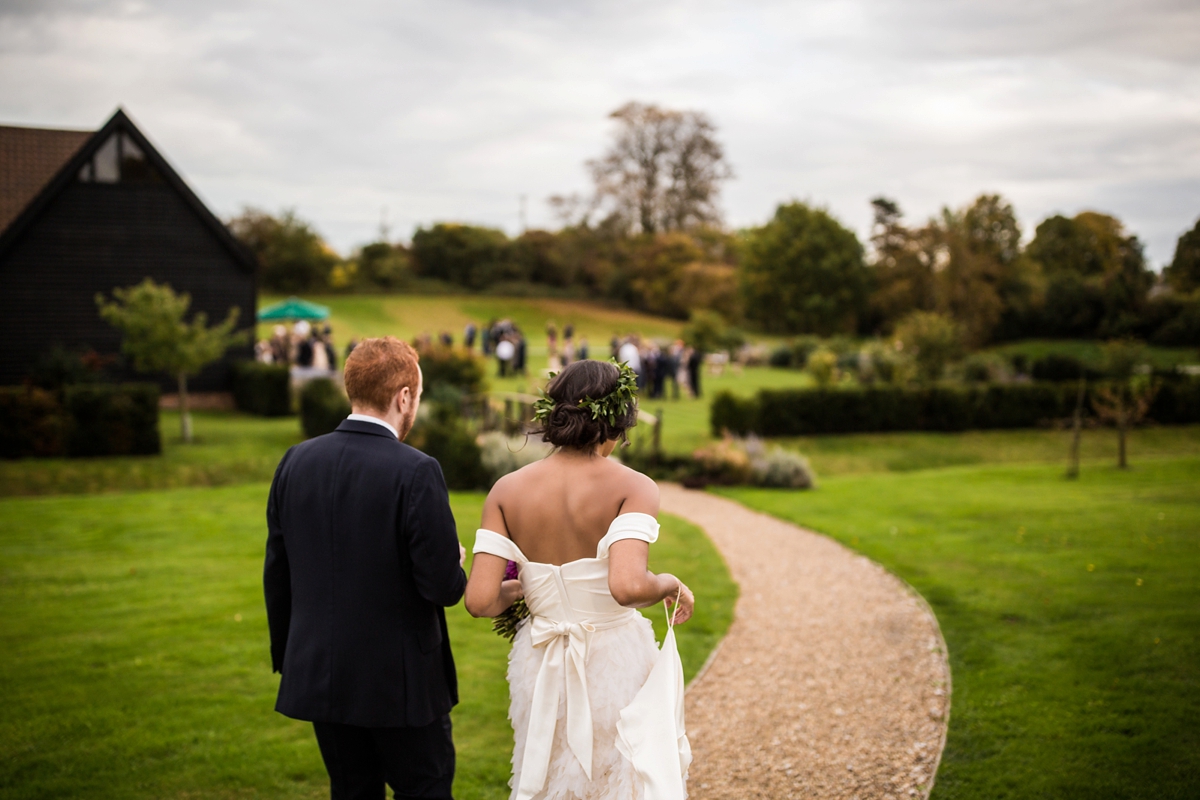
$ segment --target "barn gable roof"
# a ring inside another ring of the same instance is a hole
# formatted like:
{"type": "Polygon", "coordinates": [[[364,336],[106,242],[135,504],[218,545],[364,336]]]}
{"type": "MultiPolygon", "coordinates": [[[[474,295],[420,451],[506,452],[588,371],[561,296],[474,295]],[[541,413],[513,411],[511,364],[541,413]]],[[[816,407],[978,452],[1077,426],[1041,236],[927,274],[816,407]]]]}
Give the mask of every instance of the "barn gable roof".
{"type": "Polygon", "coordinates": [[[93,135],[92,131],[61,130],[7,126],[0,126],[0,231],[4,230],[52,179],[67,160],[93,135]]]}
{"type": "Polygon", "coordinates": [[[0,182],[0,259],[63,189],[77,179],[99,150],[116,134],[124,133],[164,181],[179,195],[230,254],[242,271],[255,272],[255,258],[211,212],[125,113],[119,108],[97,132],[89,132],[7,127],[0,126],[0,174],[5,176],[0,182]]]}

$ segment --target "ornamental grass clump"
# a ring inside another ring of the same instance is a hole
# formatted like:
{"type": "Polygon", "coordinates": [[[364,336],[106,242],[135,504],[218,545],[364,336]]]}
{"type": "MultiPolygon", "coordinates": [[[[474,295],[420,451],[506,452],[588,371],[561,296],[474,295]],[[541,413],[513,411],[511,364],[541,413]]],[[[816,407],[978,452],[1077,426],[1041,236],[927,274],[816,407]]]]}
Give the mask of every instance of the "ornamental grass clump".
{"type": "Polygon", "coordinates": [[[749,459],[753,484],[761,487],[808,489],[817,487],[816,476],[807,459],[800,454],[777,446],[766,448],[759,438],[751,436],[746,442],[745,446],[749,459]]]}
{"type": "Polygon", "coordinates": [[[749,485],[784,488],[816,488],[816,474],[805,458],[798,453],[776,446],[767,447],[759,438],[752,435],[745,439],[727,435],[720,441],[699,449],[693,453],[694,464],[702,477],[710,482],[728,485],[749,485]]]}
{"type": "Polygon", "coordinates": [[[491,485],[505,475],[544,458],[553,450],[553,446],[529,436],[510,437],[499,430],[481,434],[476,440],[481,452],[481,460],[491,485]]]}

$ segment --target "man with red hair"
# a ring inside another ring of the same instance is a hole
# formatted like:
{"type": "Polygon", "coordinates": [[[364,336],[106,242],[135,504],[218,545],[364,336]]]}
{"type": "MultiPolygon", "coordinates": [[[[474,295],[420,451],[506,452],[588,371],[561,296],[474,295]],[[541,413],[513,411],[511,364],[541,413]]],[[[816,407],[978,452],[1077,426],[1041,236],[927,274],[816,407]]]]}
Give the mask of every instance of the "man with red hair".
{"type": "Polygon", "coordinates": [[[450,799],[455,763],[449,711],[458,702],[456,674],[443,609],[459,602],[465,589],[464,556],[438,461],[402,443],[415,421],[423,385],[416,352],[406,343],[386,337],[361,341],[346,360],[343,376],[353,412],[334,432],[291,447],[277,469],[267,506],[268,535],[264,576],[273,669],[282,674],[276,710],[289,717],[311,721],[330,777],[332,798],[382,798],[389,784],[397,797],[450,799]]]}

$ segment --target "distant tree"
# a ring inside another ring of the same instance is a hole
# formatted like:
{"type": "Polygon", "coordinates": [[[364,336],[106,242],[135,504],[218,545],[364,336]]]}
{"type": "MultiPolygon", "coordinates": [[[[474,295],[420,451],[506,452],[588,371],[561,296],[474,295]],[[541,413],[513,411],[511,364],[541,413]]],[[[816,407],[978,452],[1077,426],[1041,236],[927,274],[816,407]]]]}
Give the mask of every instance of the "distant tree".
{"type": "Polygon", "coordinates": [[[518,266],[518,271],[533,282],[558,287],[567,287],[572,285],[576,278],[576,265],[568,256],[559,235],[543,230],[527,230],[511,243],[511,256],[518,266]]]}
{"type": "Polygon", "coordinates": [[[1020,246],[1021,233],[1012,205],[998,195],[980,195],[971,205],[957,211],[943,210],[939,231],[945,256],[938,278],[938,309],[956,319],[962,328],[966,344],[978,347],[992,339],[1007,311],[1020,314],[1029,310],[1037,293],[1036,267],[1023,258],[1020,246]]]}
{"type": "Polygon", "coordinates": [[[1164,271],[1164,276],[1169,284],[1176,292],[1187,293],[1200,289],[1200,219],[1194,227],[1179,237],[1172,263],[1164,271]]]}
{"type": "Polygon", "coordinates": [[[179,391],[182,439],[190,443],[193,437],[187,386],[187,378],[196,374],[205,366],[220,359],[229,348],[246,341],[248,332],[234,332],[240,311],[237,307],[231,308],[225,321],[209,328],[205,312],[197,312],[190,323],[185,320],[191,301],[189,293],[176,294],[170,286],[147,279],[130,288],[114,288],[111,302],[101,292],[95,298],[101,317],[123,333],[122,349],[139,372],[164,372],[176,377],[179,391]]]}
{"type": "Polygon", "coordinates": [[[363,246],[357,255],[356,264],[356,277],[361,284],[384,289],[400,289],[410,282],[412,275],[411,259],[407,250],[401,245],[383,241],[378,241],[363,246]]]}
{"type": "Polygon", "coordinates": [[[1146,267],[1142,245],[1136,236],[1126,234],[1121,222],[1114,217],[1094,212],[1084,212],[1072,218],[1053,216],[1039,224],[1033,240],[1026,250],[1027,255],[1042,266],[1046,282],[1042,327],[1045,334],[1063,336],[1119,336],[1136,327],[1154,276],[1146,267]]]}
{"type": "Polygon", "coordinates": [[[589,205],[566,198],[553,198],[552,203],[562,212],[578,218],[582,208],[592,209],[605,205],[626,230],[650,234],[662,231],[679,231],[720,222],[718,203],[721,182],[733,176],[722,147],[715,137],[716,129],[707,116],[700,112],[663,109],[658,106],[630,102],[609,115],[619,124],[614,139],[605,155],[588,163],[595,185],[595,200],[589,205]]]}
{"type": "Polygon", "coordinates": [[[729,326],[724,318],[717,312],[708,310],[695,310],[690,316],[689,321],[681,331],[681,336],[686,343],[702,353],[711,353],[720,351],[733,352],[745,344],[744,334],[736,328],[729,326]]]}
{"type": "Polygon", "coordinates": [[[521,279],[520,265],[511,258],[509,238],[502,230],[454,223],[438,223],[429,228],[419,228],[413,236],[411,254],[418,272],[423,277],[438,279],[472,289],[485,288],[501,280],[521,279]]]}
{"type": "Polygon", "coordinates": [[[900,321],[896,326],[895,337],[901,344],[901,351],[911,357],[915,363],[920,379],[927,381],[935,381],[941,378],[947,365],[962,355],[963,334],[959,323],[949,316],[934,312],[915,311],[900,321]]]}
{"type": "Polygon", "coordinates": [[[692,238],[684,233],[676,232],[653,236],[640,237],[634,244],[629,269],[629,279],[635,305],[645,311],[686,319],[690,309],[679,303],[678,291],[685,271],[690,265],[702,263],[704,259],[704,251],[692,238]]]}
{"type": "Polygon", "coordinates": [[[872,290],[869,302],[871,316],[864,327],[868,330],[890,330],[898,319],[915,310],[933,310],[937,304],[937,281],[934,267],[937,238],[931,228],[911,229],[903,224],[901,210],[897,202],[878,196],[872,202],[874,220],[871,234],[872,256],[870,266],[872,274],[872,290]]]}
{"type": "Polygon", "coordinates": [[[741,247],[741,276],[745,315],[771,333],[814,333],[825,335],[854,332],[859,318],[865,312],[870,276],[863,259],[863,249],[855,235],[824,210],[795,202],[778,206],[773,219],[763,226],[746,231],[741,247]]]}
{"type": "Polygon", "coordinates": [[[341,259],[324,241],[310,224],[298,218],[293,210],[287,210],[277,217],[255,208],[246,208],[241,215],[228,221],[228,226],[233,234],[252,251],[256,258],[262,287],[276,292],[293,293],[319,290],[327,287],[333,270],[341,259]]]}

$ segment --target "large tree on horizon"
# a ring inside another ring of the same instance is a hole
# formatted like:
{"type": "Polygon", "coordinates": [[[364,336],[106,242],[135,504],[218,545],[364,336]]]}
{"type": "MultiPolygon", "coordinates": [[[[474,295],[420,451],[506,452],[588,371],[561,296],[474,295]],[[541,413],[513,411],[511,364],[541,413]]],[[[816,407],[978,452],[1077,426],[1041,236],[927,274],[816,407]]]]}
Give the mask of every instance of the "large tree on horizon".
{"type": "MultiPolygon", "coordinates": [[[[648,234],[670,231],[683,231],[719,223],[722,215],[718,204],[721,182],[732,177],[732,171],[726,161],[722,145],[717,141],[715,124],[702,112],[665,109],[656,105],[630,102],[610,114],[617,126],[612,142],[603,157],[586,162],[596,186],[591,208],[606,211],[628,232],[648,234]]],[[[571,205],[571,199],[552,198],[551,203],[560,209],[571,205]]]]}

